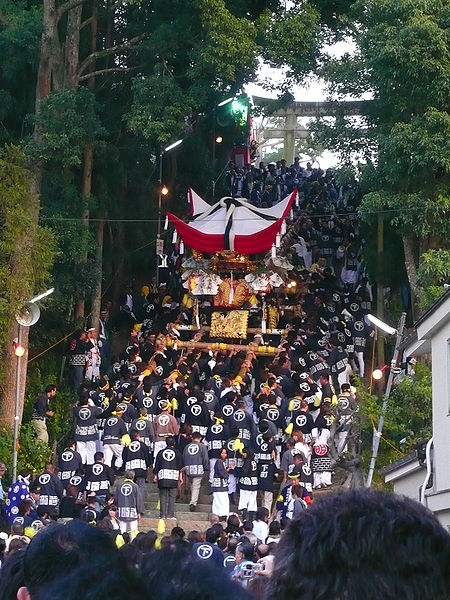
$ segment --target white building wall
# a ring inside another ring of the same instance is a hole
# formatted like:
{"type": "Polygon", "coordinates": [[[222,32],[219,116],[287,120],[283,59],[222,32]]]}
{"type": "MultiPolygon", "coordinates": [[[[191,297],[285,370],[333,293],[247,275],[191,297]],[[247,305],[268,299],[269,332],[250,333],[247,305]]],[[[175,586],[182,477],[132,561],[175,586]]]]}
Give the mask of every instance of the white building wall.
{"type": "Polygon", "coordinates": [[[447,321],[444,327],[434,333],[432,337],[432,385],[433,407],[433,432],[435,477],[433,490],[437,492],[450,491],[450,416],[449,412],[450,404],[449,355],[448,345],[450,338],[450,325],[447,321]]]}

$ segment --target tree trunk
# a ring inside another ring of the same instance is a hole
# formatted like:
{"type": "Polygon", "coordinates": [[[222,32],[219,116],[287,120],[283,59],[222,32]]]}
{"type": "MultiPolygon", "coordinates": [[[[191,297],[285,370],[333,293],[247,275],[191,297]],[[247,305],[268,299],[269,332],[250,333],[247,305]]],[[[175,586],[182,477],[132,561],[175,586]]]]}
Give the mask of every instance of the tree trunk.
{"type": "Polygon", "coordinates": [[[80,36],[80,32],[82,9],[82,5],[80,5],[70,10],[68,14],[65,45],[64,52],[64,86],[73,90],[77,89],[78,85],[79,54],[80,36]]]}
{"type": "MultiPolygon", "coordinates": [[[[93,154],[92,146],[88,146],[84,152],[83,174],[82,183],[82,200],[83,204],[82,213],[82,223],[85,230],[85,236],[82,242],[82,262],[86,263],[88,258],[87,245],[87,238],[89,234],[89,226],[90,212],[89,203],[91,194],[92,184],[93,154]]],[[[82,326],[85,314],[85,297],[81,297],[76,300],[74,315],[75,323],[82,326]]]]}
{"type": "Polygon", "coordinates": [[[102,293],[102,278],[103,256],[104,223],[103,217],[97,224],[97,231],[96,240],[97,244],[95,256],[95,260],[96,286],[92,296],[91,307],[91,316],[90,321],[91,327],[98,327],[98,323],[100,314],[102,293]]]}
{"type": "Polygon", "coordinates": [[[411,292],[411,302],[413,317],[415,320],[417,313],[417,309],[416,305],[418,292],[417,273],[416,251],[415,246],[415,241],[412,234],[403,236],[403,243],[405,259],[405,265],[411,292]]]}
{"type": "MultiPolygon", "coordinates": [[[[384,224],[383,215],[379,214],[377,222],[377,317],[382,320],[384,319],[383,275],[384,234],[384,224]]],[[[385,338],[383,332],[378,328],[376,337],[377,343],[377,361],[378,365],[385,365],[385,355],[384,348],[385,338]]]]}
{"type": "MultiPolygon", "coordinates": [[[[84,240],[83,238],[84,245],[82,252],[82,262],[86,263],[88,258],[87,245],[89,234],[90,209],[89,204],[92,191],[93,150],[92,145],[89,145],[84,152],[82,187],[82,200],[83,204],[82,213],[82,223],[85,230],[84,240]]],[[[91,26],[90,45],[90,49],[91,53],[95,52],[97,41],[97,12],[96,1],[93,0],[93,10],[91,26]]],[[[76,299],[74,315],[75,323],[82,325],[85,315],[85,296],[76,299]]],[[[93,77],[88,80],[88,88],[93,89],[96,81],[93,77]]],[[[75,72],[78,73],[79,67],[78,54],[76,64],[74,66],[75,72]]],[[[90,70],[95,70],[95,61],[90,67],[90,70]]]]}
{"type": "MultiPolygon", "coordinates": [[[[52,72],[54,61],[55,42],[57,38],[57,21],[55,0],[44,0],[43,7],[43,28],[36,85],[35,111],[39,111],[41,101],[50,94],[52,86],[52,72]]],[[[12,427],[14,423],[15,391],[15,380],[17,364],[17,359],[12,348],[12,340],[17,337],[18,325],[14,315],[11,315],[7,326],[9,333],[7,347],[2,349],[4,378],[2,382],[3,393],[1,403],[1,411],[2,423],[12,427]]],[[[41,190],[44,164],[42,160],[37,158],[30,165],[33,174],[29,192],[39,200],[32,204],[31,213],[34,222],[38,224],[40,204],[39,199],[41,190]]],[[[23,410],[27,368],[29,327],[23,327],[22,334],[22,344],[25,349],[25,353],[20,363],[20,371],[19,416],[21,421],[23,410]]],[[[29,253],[30,257],[33,250],[30,236],[25,236],[17,240],[16,250],[17,254],[29,253]]],[[[40,128],[36,126],[33,133],[34,142],[39,143],[42,135],[40,128]]],[[[21,267],[22,261],[13,258],[10,268],[12,272],[21,267]]],[[[28,294],[32,294],[34,289],[24,290],[25,299],[28,294]]],[[[24,276],[24,283],[29,278],[24,276]]]]}
{"type": "Polygon", "coordinates": [[[124,249],[125,239],[124,224],[120,222],[117,225],[117,231],[113,247],[113,257],[117,254],[118,259],[113,272],[113,290],[112,299],[114,310],[117,310],[119,306],[120,296],[122,290],[123,280],[125,247],[124,249]]]}

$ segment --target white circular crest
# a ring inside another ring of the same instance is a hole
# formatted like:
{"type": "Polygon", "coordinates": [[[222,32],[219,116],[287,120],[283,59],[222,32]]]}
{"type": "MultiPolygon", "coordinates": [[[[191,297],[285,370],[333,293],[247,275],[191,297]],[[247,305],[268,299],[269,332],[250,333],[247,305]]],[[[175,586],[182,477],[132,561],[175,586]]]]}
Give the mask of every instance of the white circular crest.
{"type": "Polygon", "coordinates": [[[194,456],[199,453],[199,448],[198,444],[191,444],[187,447],[187,451],[190,456],[194,456]]]}
{"type": "Polygon", "coordinates": [[[222,433],[223,429],[223,426],[220,424],[215,424],[211,426],[211,432],[216,435],[222,433]]]}
{"type": "Polygon", "coordinates": [[[297,426],[299,427],[303,427],[307,422],[307,418],[305,414],[302,414],[297,416],[295,421],[297,426]]]}
{"type": "Polygon", "coordinates": [[[94,464],[92,467],[92,471],[94,475],[98,476],[99,475],[103,472],[104,468],[102,464],[94,464]]]}
{"type": "Polygon", "coordinates": [[[61,456],[61,457],[64,462],[68,462],[72,460],[74,455],[72,451],[64,451],[61,456]]]}
{"type": "Polygon", "coordinates": [[[197,555],[200,559],[205,560],[209,559],[212,556],[213,552],[213,548],[210,546],[206,544],[201,544],[197,549],[197,555]]]}
{"type": "Polygon", "coordinates": [[[362,321],[355,321],[354,323],[354,327],[355,331],[360,332],[362,332],[364,329],[364,325],[362,321]]]}
{"type": "Polygon", "coordinates": [[[191,407],[191,412],[193,416],[197,417],[201,414],[202,410],[201,406],[198,404],[193,404],[191,407]]]}
{"type": "Polygon", "coordinates": [[[245,414],[243,410],[238,410],[234,413],[233,418],[234,421],[240,422],[244,420],[245,418],[245,414]]]}
{"type": "Polygon", "coordinates": [[[43,473],[39,478],[39,482],[41,485],[45,485],[49,483],[51,478],[49,474],[45,473],[43,473]]]}
{"type": "Polygon", "coordinates": [[[127,497],[128,496],[132,493],[132,486],[130,483],[124,482],[126,483],[123,483],[120,489],[122,495],[127,497]]]}
{"type": "Polygon", "coordinates": [[[136,452],[140,450],[141,446],[140,442],[138,440],[134,440],[136,441],[131,442],[128,447],[131,452],[136,452]]]}
{"type": "Polygon", "coordinates": [[[116,417],[109,417],[106,423],[109,427],[111,427],[117,424],[118,420],[118,418],[116,417]]]}
{"type": "Polygon", "coordinates": [[[169,415],[163,414],[158,417],[158,423],[163,427],[167,426],[170,420],[169,415]]]}
{"type": "Polygon", "coordinates": [[[175,451],[169,448],[168,448],[164,450],[163,451],[163,455],[162,453],[163,458],[167,461],[171,461],[174,460],[175,456],[175,451]]]}
{"type": "Polygon", "coordinates": [[[232,405],[224,405],[222,411],[224,415],[224,416],[229,417],[233,414],[234,410],[234,409],[232,405]]]}
{"type": "Polygon", "coordinates": [[[84,421],[89,419],[91,417],[91,413],[90,409],[86,407],[82,407],[79,411],[79,418],[84,421]]]}
{"type": "Polygon", "coordinates": [[[274,408],[270,408],[267,412],[267,416],[271,421],[275,421],[279,418],[280,414],[278,409],[274,408]]]}
{"type": "Polygon", "coordinates": [[[347,397],[343,396],[338,399],[340,409],[345,410],[349,407],[349,402],[347,397]]]}

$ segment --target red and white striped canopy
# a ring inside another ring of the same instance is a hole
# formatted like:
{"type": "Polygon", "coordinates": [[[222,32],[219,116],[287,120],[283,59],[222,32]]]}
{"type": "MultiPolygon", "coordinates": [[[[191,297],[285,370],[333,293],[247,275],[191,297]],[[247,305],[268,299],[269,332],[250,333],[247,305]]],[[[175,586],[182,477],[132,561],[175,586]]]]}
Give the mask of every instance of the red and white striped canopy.
{"type": "Polygon", "coordinates": [[[200,252],[213,253],[223,250],[230,250],[247,255],[260,253],[268,251],[274,243],[283,221],[288,214],[296,197],[297,191],[293,192],[273,207],[266,209],[259,209],[243,198],[224,197],[212,206],[207,203],[190,188],[188,192],[191,209],[192,219],[188,224],[184,222],[172,213],[166,214],[186,246],[200,252]]]}

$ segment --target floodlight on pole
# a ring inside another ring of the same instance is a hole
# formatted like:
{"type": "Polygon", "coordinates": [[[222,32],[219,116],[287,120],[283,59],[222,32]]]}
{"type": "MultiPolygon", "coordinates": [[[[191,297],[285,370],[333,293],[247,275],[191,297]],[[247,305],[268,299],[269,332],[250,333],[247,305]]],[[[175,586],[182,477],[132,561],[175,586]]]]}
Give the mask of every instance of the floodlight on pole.
{"type": "Polygon", "coordinates": [[[54,292],[55,289],[54,288],[50,288],[44,292],[40,294],[39,294],[28,301],[28,302],[33,303],[37,302],[42,299],[50,295],[54,292]]]}
{"type": "Polygon", "coordinates": [[[164,152],[167,152],[171,150],[180,145],[183,141],[183,139],[180,139],[175,142],[171,144],[165,148],[164,147],[164,152]]]}
{"type": "Polygon", "coordinates": [[[404,328],[406,319],[406,313],[402,313],[399,322],[398,329],[394,329],[384,323],[372,315],[368,315],[369,320],[378,326],[376,322],[380,323],[391,330],[396,334],[396,340],[393,355],[390,366],[389,374],[381,410],[377,429],[373,431],[372,452],[366,484],[367,489],[371,487],[373,477],[377,458],[380,440],[382,436],[385,415],[387,410],[389,398],[393,383],[394,376],[398,359],[400,352],[400,346],[402,341],[404,328]]]}
{"type": "MultiPolygon", "coordinates": [[[[160,242],[161,232],[161,223],[162,201],[162,196],[168,194],[168,188],[165,186],[163,186],[163,155],[168,152],[172,150],[178,146],[183,142],[183,139],[179,139],[171,144],[164,148],[161,148],[159,156],[159,169],[158,192],[158,211],[157,234],[157,240],[156,245],[157,253],[158,255],[158,246],[160,242]]],[[[157,284],[159,284],[159,260],[157,256],[157,284]]]]}
{"type": "Polygon", "coordinates": [[[221,107],[235,100],[235,96],[228,98],[224,100],[217,104],[217,107],[221,107]]]}
{"type": "Polygon", "coordinates": [[[17,475],[18,451],[21,399],[21,382],[20,378],[21,372],[21,361],[25,354],[26,349],[22,343],[23,333],[23,328],[31,326],[37,322],[40,316],[40,310],[36,303],[54,292],[54,288],[50,288],[44,292],[35,296],[24,304],[20,309],[15,316],[18,326],[18,337],[14,344],[16,360],[15,393],[14,412],[13,446],[12,465],[12,477],[15,482],[17,475]]]}
{"type": "Polygon", "coordinates": [[[379,319],[373,315],[368,313],[367,318],[373,325],[374,325],[383,331],[390,335],[393,335],[397,333],[397,329],[394,328],[379,319]]]}

